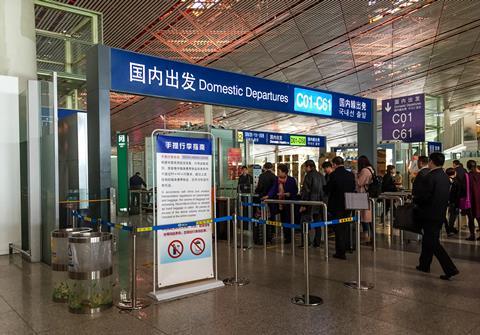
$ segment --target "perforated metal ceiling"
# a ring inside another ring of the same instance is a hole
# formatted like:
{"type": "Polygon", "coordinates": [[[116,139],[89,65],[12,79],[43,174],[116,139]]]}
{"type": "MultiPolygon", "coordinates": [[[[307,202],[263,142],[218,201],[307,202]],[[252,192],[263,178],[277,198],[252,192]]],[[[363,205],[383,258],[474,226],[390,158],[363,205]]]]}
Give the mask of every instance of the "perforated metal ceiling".
{"type": "MultiPolygon", "coordinates": [[[[259,76],[379,99],[421,92],[442,96],[446,107],[452,111],[454,119],[466,113],[476,112],[480,103],[480,5],[474,0],[278,0],[231,0],[209,1],[211,7],[200,11],[192,9],[193,0],[164,1],[152,0],[118,0],[114,1],[94,0],[61,0],[65,2],[104,13],[104,40],[107,45],[259,76]]],[[[198,106],[168,101],[114,94],[112,98],[112,130],[129,130],[139,142],[157,125],[164,121],[158,115],[166,114],[170,126],[180,126],[183,122],[202,123],[203,113],[198,106]]],[[[261,129],[316,133],[326,135],[335,143],[355,141],[355,126],[339,122],[272,113],[215,107],[215,120],[226,127],[261,129]]],[[[68,29],[63,21],[59,22],[45,17],[42,22],[43,26],[56,25],[61,29],[68,29]]]]}

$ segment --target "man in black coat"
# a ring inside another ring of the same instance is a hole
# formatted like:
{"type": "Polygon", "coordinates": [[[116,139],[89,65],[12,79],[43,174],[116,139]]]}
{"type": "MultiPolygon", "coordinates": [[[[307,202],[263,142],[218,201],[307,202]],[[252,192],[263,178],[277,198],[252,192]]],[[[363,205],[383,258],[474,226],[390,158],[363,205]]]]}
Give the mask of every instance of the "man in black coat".
{"type": "Polygon", "coordinates": [[[248,167],[246,166],[242,166],[242,173],[239,177],[238,181],[237,190],[238,193],[251,193],[252,188],[253,184],[253,178],[248,172],[248,167]]]}
{"type": "MultiPolygon", "coordinates": [[[[329,176],[329,180],[326,187],[326,190],[328,194],[328,208],[334,220],[351,216],[351,211],[347,211],[345,208],[345,193],[351,193],[355,192],[356,186],[355,178],[354,174],[346,170],[344,166],[344,162],[343,158],[337,156],[332,161],[332,163],[334,170],[329,176]]],[[[336,252],[333,257],[344,260],[346,259],[345,252],[346,252],[349,229],[349,223],[342,223],[334,225],[335,234],[336,252]]]]}
{"type": "Polygon", "coordinates": [[[449,198],[450,181],[448,177],[442,168],[445,161],[445,157],[442,153],[436,152],[430,155],[428,164],[430,171],[421,181],[421,188],[422,192],[415,195],[413,199],[414,203],[417,207],[414,213],[416,219],[421,223],[423,230],[422,249],[417,270],[424,272],[430,272],[430,266],[434,255],[438,260],[445,274],[440,276],[442,280],[449,280],[460,272],[458,270],[440,243],[439,239],[441,228],[445,219],[449,198]]]}
{"type": "MultiPolygon", "coordinates": [[[[257,194],[259,198],[256,199],[259,203],[262,198],[266,197],[274,185],[276,181],[276,177],[273,171],[273,164],[269,162],[264,164],[262,174],[260,174],[257,185],[255,190],[255,194],[257,194]]],[[[266,239],[267,243],[271,243],[273,235],[273,226],[267,224],[266,229],[267,233],[266,239]]],[[[271,217],[270,220],[274,220],[274,217],[271,217]]],[[[273,210],[270,211],[273,212],[273,210]]]]}
{"type": "Polygon", "coordinates": [[[424,156],[420,156],[417,163],[418,165],[419,170],[413,182],[412,189],[412,195],[413,197],[417,196],[423,192],[422,187],[424,183],[423,182],[425,178],[429,171],[429,167],[428,164],[429,160],[428,157],[424,156]]]}
{"type": "MultiPolygon", "coordinates": [[[[315,163],[313,160],[307,160],[304,164],[306,173],[300,193],[301,200],[306,201],[319,201],[326,202],[326,197],[324,192],[324,188],[326,184],[325,177],[317,171],[315,163]]],[[[320,221],[321,217],[321,210],[319,206],[301,206],[300,210],[302,217],[310,221],[320,221]]],[[[316,228],[313,244],[314,247],[319,247],[321,239],[321,228],[316,228]]]]}
{"type": "Polygon", "coordinates": [[[264,171],[260,174],[255,192],[260,198],[262,198],[268,195],[268,193],[273,186],[276,180],[276,177],[273,171],[273,164],[268,162],[264,164],[263,169],[264,171]]]}

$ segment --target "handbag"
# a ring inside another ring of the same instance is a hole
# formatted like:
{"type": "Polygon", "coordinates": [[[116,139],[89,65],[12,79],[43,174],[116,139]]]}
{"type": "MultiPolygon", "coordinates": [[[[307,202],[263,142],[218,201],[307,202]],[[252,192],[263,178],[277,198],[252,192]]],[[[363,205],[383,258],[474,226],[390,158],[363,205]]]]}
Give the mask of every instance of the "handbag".
{"type": "Polygon", "coordinates": [[[402,206],[397,207],[396,210],[393,225],[394,228],[415,233],[418,234],[422,234],[422,227],[419,220],[416,218],[415,211],[415,205],[411,204],[407,204],[402,206]]]}
{"type": "Polygon", "coordinates": [[[471,208],[470,191],[470,178],[468,174],[468,173],[465,174],[466,190],[466,196],[460,199],[459,200],[459,209],[464,210],[470,209],[471,208]]]}

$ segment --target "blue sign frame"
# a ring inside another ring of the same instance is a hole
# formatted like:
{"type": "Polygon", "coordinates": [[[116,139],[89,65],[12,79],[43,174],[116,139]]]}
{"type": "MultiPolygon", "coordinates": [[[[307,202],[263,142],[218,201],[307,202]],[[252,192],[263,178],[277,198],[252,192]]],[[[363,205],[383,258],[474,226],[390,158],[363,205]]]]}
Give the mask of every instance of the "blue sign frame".
{"type": "Polygon", "coordinates": [[[372,99],[326,91],[230,72],[214,69],[113,48],[110,50],[111,62],[111,91],[171,99],[250,109],[254,109],[321,117],[346,121],[372,123],[372,99]]]}
{"type": "Polygon", "coordinates": [[[238,131],[238,141],[242,143],[247,141],[251,141],[256,144],[263,145],[280,145],[287,146],[310,147],[326,148],[326,137],[322,136],[303,135],[297,134],[289,134],[266,132],[262,132],[247,130],[238,131]]]}
{"type": "Polygon", "coordinates": [[[434,152],[442,152],[443,150],[443,146],[441,142],[437,142],[429,141],[428,143],[427,141],[428,153],[430,154],[434,152]]]}

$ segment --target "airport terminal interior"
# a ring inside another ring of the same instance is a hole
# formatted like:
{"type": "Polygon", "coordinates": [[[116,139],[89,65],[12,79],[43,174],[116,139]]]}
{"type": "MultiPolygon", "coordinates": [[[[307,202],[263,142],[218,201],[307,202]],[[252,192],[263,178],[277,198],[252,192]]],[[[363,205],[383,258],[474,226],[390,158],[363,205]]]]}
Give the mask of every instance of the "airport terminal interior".
{"type": "Polygon", "coordinates": [[[0,0],[0,176],[0,334],[399,334],[480,334],[480,0],[0,0]]]}

